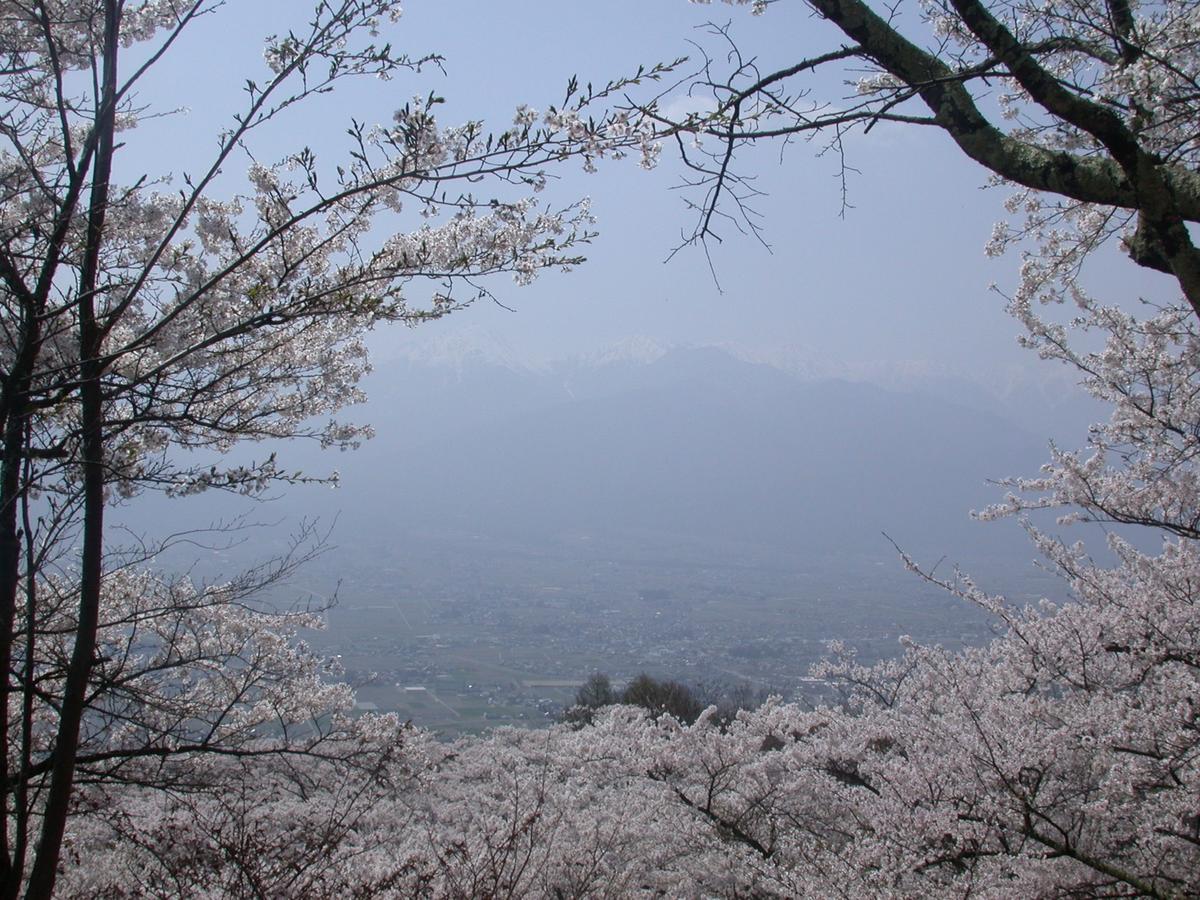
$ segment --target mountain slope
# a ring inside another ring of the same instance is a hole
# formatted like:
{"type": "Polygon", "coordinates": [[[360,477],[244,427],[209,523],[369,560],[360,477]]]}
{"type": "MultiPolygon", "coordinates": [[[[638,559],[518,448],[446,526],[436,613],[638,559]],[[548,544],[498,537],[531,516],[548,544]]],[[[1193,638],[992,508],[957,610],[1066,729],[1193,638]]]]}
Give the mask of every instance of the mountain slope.
{"type": "Polygon", "coordinates": [[[377,410],[378,437],[350,459],[341,491],[329,498],[343,508],[343,528],[441,527],[539,540],[569,531],[645,540],[680,539],[719,545],[754,544],[768,555],[854,552],[864,547],[889,550],[881,530],[919,552],[1029,552],[1011,530],[971,523],[967,513],[999,496],[985,479],[1033,471],[1045,456],[1045,443],[1000,417],[920,393],[894,393],[867,385],[836,381],[802,382],[774,368],[740,361],[716,348],[671,351],[652,363],[582,371],[541,373],[462,369],[438,385],[436,372],[414,367],[377,410]]]}

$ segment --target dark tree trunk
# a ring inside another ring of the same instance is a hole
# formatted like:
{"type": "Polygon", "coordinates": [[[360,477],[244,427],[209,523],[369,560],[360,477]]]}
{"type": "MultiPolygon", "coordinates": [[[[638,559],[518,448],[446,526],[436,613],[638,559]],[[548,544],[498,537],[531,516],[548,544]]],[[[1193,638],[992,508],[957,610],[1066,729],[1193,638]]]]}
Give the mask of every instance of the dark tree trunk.
{"type": "Polygon", "coordinates": [[[120,0],[104,0],[104,37],[101,98],[97,119],[98,139],[93,173],[85,251],[80,277],[78,304],[80,361],[81,445],[83,477],[83,532],[78,624],[67,676],[49,783],[43,810],[42,829],[25,896],[27,900],[48,900],[53,892],[63,835],[69,810],[87,688],[94,661],[101,592],[105,477],[100,349],[101,335],[96,319],[97,286],[114,142],[120,0]]]}

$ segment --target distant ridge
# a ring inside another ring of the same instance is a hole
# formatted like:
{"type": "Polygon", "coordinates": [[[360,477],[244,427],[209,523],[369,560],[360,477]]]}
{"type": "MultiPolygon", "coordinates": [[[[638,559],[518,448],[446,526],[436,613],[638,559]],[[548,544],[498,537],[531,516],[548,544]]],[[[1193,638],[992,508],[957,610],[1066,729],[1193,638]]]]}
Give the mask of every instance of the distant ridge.
{"type": "MultiPolygon", "coordinates": [[[[1073,375],[1064,368],[1047,365],[1016,366],[982,371],[959,371],[927,359],[850,361],[829,358],[809,345],[787,344],[772,348],[753,348],[731,342],[705,345],[667,344],[639,333],[591,351],[554,358],[534,358],[523,354],[488,330],[468,325],[446,333],[418,328],[398,343],[390,342],[373,350],[377,368],[383,373],[400,362],[460,378],[492,369],[529,377],[554,376],[561,394],[571,397],[603,389],[597,382],[607,378],[621,379],[610,372],[598,379],[597,372],[619,369],[628,371],[655,364],[673,352],[715,350],[742,362],[770,367],[802,382],[833,380],[866,383],[893,390],[931,394],[947,401],[1004,416],[1029,431],[1071,446],[1084,438],[1087,426],[1103,412],[1076,388],[1073,375]]],[[[375,391],[389,391],[386,376],[374,379],[375,391]]]]}
{"type": "Polygon", "coordinates": [[[954,554],[1029,552],[1017,528],[1010,543],[995,541],[1006,526],[971,523],[968,512],[999,499],[988,479],[1035,472],[1046,456],[1046,440],[982,401],[971,402],[972,388],[951,381],[940,390],[889,391],[871,383],[801,377],[764,362],[750,362],[716,346],[667,348],[637,337],[616,349],[538,368],[509,366],[505,359],[471,351],[454,357],[432,354],[391,375],[381,366],[368,415],[379,435],[349,460],[341,491],[322,497],[342,509],[342,529],[360,519],[371,536],[396,528],[444,527],[482,534],[526,537],[533,543],[564,532],[610,535],[616,540],[691,542],[709,547],[755,546],[765,556],[842,552],[864,547],[884,556],[894,553],[879,533],[884,530],[913,550],[954,554]],[[948,396],[956,392],[969,399],[963,404],[948,396]]]}

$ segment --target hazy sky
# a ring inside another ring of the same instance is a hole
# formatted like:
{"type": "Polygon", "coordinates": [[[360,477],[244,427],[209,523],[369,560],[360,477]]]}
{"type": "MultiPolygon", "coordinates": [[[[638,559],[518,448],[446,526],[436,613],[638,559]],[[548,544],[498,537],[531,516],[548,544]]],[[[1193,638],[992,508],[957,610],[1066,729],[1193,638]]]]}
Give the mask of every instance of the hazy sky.
{"type": "MultiPolygon", "coordinates": [[[[815,158],[812,145],[766,147],[742,168],[757,171],[766,196],[758,202],[771,251],[727,228],[727,240],[713,251],[720,291],[700,250],[687,250],[663,262],[691,221],[673,187],[679,174],[666,153],[660,170],[646,174],[630,162],[608,164],[589,177],[571,162],[553,191],[555,201],[590,195],[602,236],[588,249],[589,263],[570,275],[547,273],[531,288],[519,289],[507,281],[495,285],[512,312],[486,303],[442,323],[379,337],[383,351],[395,342],[431,340],[463,330],[495,336],[523,356],[550,358],[593,350],[638,333],[665,344],[730,342],[766,350],[792,345],[821,359],[846,362],[924,360],[958,371],[981,371],[1026,361],[1015,343],[1016,328],[988,283],[1012,286],[1018,259],[988,260],[982,252],[993,222],[1003,214],[1004,189],[981,190],[987,175],[934,129],[882,127],[849,143],[849,163],[861,172],[850,181],[851,210],[840,218],[840,187],[834,160],[815,158]]],[[[829,49],[837,37],[798,2],[778,3],[762,18],[721,4],[696,5],[683,0],[608,0],[602,4],[555,0],[413,0],[387,37],[409,53],[439,52],[445,56],[447,73],[359,85],[291,120],[285,141],[334,152],[349,116],[382,123],[405,99],[434,90],[447,97],[443,121],[486,118],[504,128],[518,102],[541,108],[559,100],[569,75],[601,83],[644,64],[689,53],[706,21],[730,22],[743,53],[760,57],[765,65],[794,61],[806,50],[829,49]]],[[[262,77],[261,37],[309,5],[292,0],[238,2],[191,35],[182,52],[142,98],[161,107],[187,105],[188,114],[151,124],[160,168],[182,169],[216,129],[245,77],[262,77]]],[[[1134,266],[1116,259],[1096,275],[1128,292],[1136,291],[1134,266]]],[[[823,84],[834,101],[850,88],[823,84]]]]}

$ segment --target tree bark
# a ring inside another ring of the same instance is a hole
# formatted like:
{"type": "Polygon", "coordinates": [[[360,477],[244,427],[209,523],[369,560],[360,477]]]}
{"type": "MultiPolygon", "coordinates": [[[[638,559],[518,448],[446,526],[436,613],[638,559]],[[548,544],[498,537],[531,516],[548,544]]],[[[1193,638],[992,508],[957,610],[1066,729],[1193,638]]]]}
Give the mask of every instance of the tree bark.
{"type": "MultiPolygon", "coordinates": [[[[860,46],[865,55],[891,74],[912,87],[934,114],[934,119],[966,155],[998,175],[1023,186],[1085,202],[1141,210],[1147,201],[1146,189],[1135,180],[1143,173],[1132,156],[1127,160],[1099,157],[1081,157],[1023,142],[1000,131],[983,115],[957,73],[938,58],[912,43],[860,0],[810,0],[810,5],[860,46]]],[[[1177,165],[1159,164],[1154,167],[1161,201],[1169,201],[1181,223],[1200,221],[1200,174],[1177,165]]],[[[961,0],[954,5],[971,12],[983,9],[971,0],[961,0]]],[[[1105,124],[1122,123],[1106,110],[1111,119],[1105,124]]],[[[1072,95],[1073,102],[1096,106],[1072,95]]],[[[1178,238],[1177,229],[1170,230],[1178,238]]]]}
{"type": "Polygon", "coordinates": [[[94,662],[101,592],[105,478],[100,349],[100,332],[96,319],[97,286],[114,146],[118,41],[122,0],[104,0],[104,35],[101,100],[97,117],[98,142],[93,170],[86,242],[77,302],[80,358],[81,441],[84,502],[80,591],[77,630],[67,675],[40,838],[25,894],[26,900],[49,900],[53,892],[61,846],[70,805],[80,733],[88,684],[94,662]]]}

